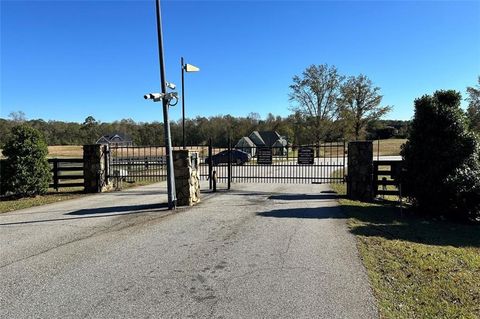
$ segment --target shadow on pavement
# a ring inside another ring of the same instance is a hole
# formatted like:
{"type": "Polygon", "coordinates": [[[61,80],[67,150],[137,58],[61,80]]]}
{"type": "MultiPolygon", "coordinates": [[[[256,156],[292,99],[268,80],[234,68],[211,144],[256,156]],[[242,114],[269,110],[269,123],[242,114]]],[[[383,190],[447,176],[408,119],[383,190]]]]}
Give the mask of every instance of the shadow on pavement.
{"type": "Polygon", "coordinates": [[[144,213],[155,213],[169,210],[168,209],[168,204],[163,204],[141,205],[123,206],[111,207],[107,207],[92,209],[85,209],[72,212],[64,214],[64,216],[70,215],[71,216],[79,216],[77,217],[56,218],[48,219],[43,219],[31,220],[15,222],[4,223],[0,223],[0,226],[7,226],[24,225],[41,223],[56,222],[78,220],[82,219],[99,218],[104,218],[121,216],[137,214],[144,213]]]}
{"type": "Polygon", "coordinates": [[[293,218],[316,219],[344,219],[346,218],[342,211],[339,207],[317,207],[315,208],[303,208],[283,209],[273,210],[265,212],[257,213],[257,216],[265,217],[282,218],[293,218]]]}
{"type": "Polygon", "coordinates": [[[169,204],[165,203],[158,203],[154,204],[137,205],[121,206],[103,207],[87,209],[82,209],[70,212],[64,215],[83,215],[100,214],[115,213],[130,212],[134,212],[152,210],[156,210],[160,208],[167,208],[169,204]]]}
{"type": "Polygon", "coordinates": [[[273,195],[269,197],[269,199],[280,200],[302,201],[303,200],[324,200],[337,199],[341,196],[339,196],[335,194],[287,194],[283,195],[273,195]]]}

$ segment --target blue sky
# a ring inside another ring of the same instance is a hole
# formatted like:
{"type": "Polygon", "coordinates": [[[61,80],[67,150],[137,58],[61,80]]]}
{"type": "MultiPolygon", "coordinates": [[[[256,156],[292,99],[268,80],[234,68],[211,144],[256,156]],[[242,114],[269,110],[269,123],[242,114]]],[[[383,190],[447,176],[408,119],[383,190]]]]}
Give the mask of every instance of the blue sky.
{"type": "MultiPolygon", "coordinates": [[[[288,97],[292,76],[301,73],[308,65],[326,63],[337,66],[340,72],[347,75],[366,74],[382,91],[384,104],[393,105],[394,109],[387,118],[410,119],[413,114],[413,99],[438,89],[455,89],[465,93],[465,87],[474,85],[480,72],[480,1],[164,1],[162,3],[167,78],[180,86],[180,57],[201,68],[201,72],[186,74],[186,101],[187,117],[227,114],[242,116],[254,111],[264,117],[269,113],[286,116],[290,113],[288,97]]],[[[11,111],[23,110],[29,119],[36,118],[82,122],[89,114],[104,122],[130,117],[136,121],[162,121],[161,104],[143,100],[143,94],[159,90],[159,80],[154,1],[1,1],[1,102],[0,117],[6,117],[11,111]]],[[[175,120],[181,117],[180,104],[171,109],[171,118],[175,120]]]]}

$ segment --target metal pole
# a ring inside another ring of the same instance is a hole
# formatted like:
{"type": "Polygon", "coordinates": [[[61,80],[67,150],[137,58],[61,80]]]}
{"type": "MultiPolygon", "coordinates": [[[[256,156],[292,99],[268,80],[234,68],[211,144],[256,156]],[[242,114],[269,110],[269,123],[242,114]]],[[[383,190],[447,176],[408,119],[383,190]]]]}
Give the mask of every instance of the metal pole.
{"type": "Polygon", "coordinates": [[[231,143],[231,139],[229,136],[228,141],[228,159],[227,174],[228,178],[227,185],[228,190],[230,190],[231,186],[232,174],[232,152],[231,143]]]}
{"type": "Polygon", "coordinates": [[[378,137],[377,144],[377,161],[379,161],[380,151],[380,140],[378,137]]]}
{"type": "Polygon", "coordinates": [[[209,189],[212,189],[213,185],[213,166],[212,157],[213,153],[212,144],[212,140],[210,137],[209,141],[208,152],[208,171],[209,185],[209,189]]]}
{"type": "Polygon", "coordinates": [[[182,93],[181,91],[182,107],[182,130],[183,136],[182,134],[183,140],[183,149],[186,149],[185,134],[185,107],[184,88],[184,71],[185,73],[184,66],[184,59],[185,58],[181,57],[181,87],[182,93]]]}
{"type": "MultiPolygon", "coordinates": [[[[168,203],[168,207],[170,210],[175,209],[176,205],[175,183],[173,165],[172,148],[170,126],[168,112],[169,103],[168,99],[162,98],[163,110],[165,143],[167,155],[167,181],[168,203]]],[[[167,93],[166,80],[165,67],[164,62],[163,41],[160,0],[156,0],[156,13],[157,27],[158,43],[159,57],[160,69],[161,89],[161,93],[165,94],[167,93]]]]}

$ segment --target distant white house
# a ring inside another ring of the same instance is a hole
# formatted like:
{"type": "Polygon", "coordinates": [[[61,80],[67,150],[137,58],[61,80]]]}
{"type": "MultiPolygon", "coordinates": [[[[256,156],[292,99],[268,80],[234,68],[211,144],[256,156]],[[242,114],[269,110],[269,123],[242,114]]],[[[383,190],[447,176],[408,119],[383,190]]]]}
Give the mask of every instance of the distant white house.
{"type": "Polygon", "coordinates": [[[287,146],[287,142],[285,138],[281,136],[278,132],[274,131],[253,131],[249,136],[245,136],[240,139],[235,146],[236,149],[241,150],[255,156],[256,150],[259,147],[268,147],[272,148],[273,154],[276,155],[285,155],[287,151],[286,146],[287,146]]]}
{"type": "Polygon", "coordinates": [[[96,144],[108,145],[113,146],[133,146],[133,142],[131,138],[128,135],[120,133],[113,133],[115,134],[104,135],[97,140],[96,144]]]}

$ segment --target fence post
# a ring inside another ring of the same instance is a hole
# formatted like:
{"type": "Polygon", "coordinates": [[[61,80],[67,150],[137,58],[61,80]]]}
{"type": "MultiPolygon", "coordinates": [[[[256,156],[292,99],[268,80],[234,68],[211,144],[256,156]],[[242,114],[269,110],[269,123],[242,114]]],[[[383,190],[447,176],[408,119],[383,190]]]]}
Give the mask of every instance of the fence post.
{"type": "Polygon", "coordinates": [[[378,137],[377,144],[377,161],[379,160],[380,154],[380,140],[378,137]]]}
{"type": "Polygon", "coordinates": [[[232,160],[231,143],[231,139],[229,136],[228,141],[228,165],[227,170],[228,178],[228,182],[227,187],[229,191],[231,187],[232,171],[231,173],[232,164],[232,160]]]}
{"type": "Polygon", "coordinates": [[[371,201],[373,198],[373,145],[372,141],[357,141],[348,143],[348,171],[347,194],[348,198],[356,200],[367,201],[371,201]]]}
{"type": "Polygon", "coordinates": [[[180,150],[176,150],[172,153],[174,165],[175,187],[177,203],[178,206],[191,206],[200,202],[200,194],[199,165],[199,157],[197,152],[181,149],[180,150]]]}
{"type": "Polygon", "coordinates": [[[110,152],[109,147],[108,145],[104,145],[103,148],[104,166],[104,171],[105,185],[109,185],[109,174],[110,176],[109,168],[110,152]]]}
{"type": "Polygon", "coordinates": [[[103,150],[102,145],[96,144],[92,145],[83,145],[84,173],[84,187],[86,193],[98,193],[106,190],[107,186],[107,178],[105,170],[105,161],[102,161],[102,156],[108,156],[107,154],[103,154],[103,150]]]}
{"type": "Polygon", "coordinates": [[[56,159],[53,159],[53,184],[54,188],[58,193],[59,188],[59,184],[58,167],[58,159],[54,158],[56,159]]]}
{"type": "Polygon", "coordinates": [[[348,152],[347,145],[345,140],[343,140],[343,163],[342,172],[342,176],[345,182],[346,175],[347,175],[345,171],[346,161],[346,155],[348,152]]]}
{"type": "Polygon", "coordinates": [[[208,165],[208,173],[209,185],[209,189],[211,190],[213,186],[213,166],[212,157],[213,153],[212,146],[212,140],[210,137],[209,141],[208,152],[208,160],[209,158],[208,165]]]}

